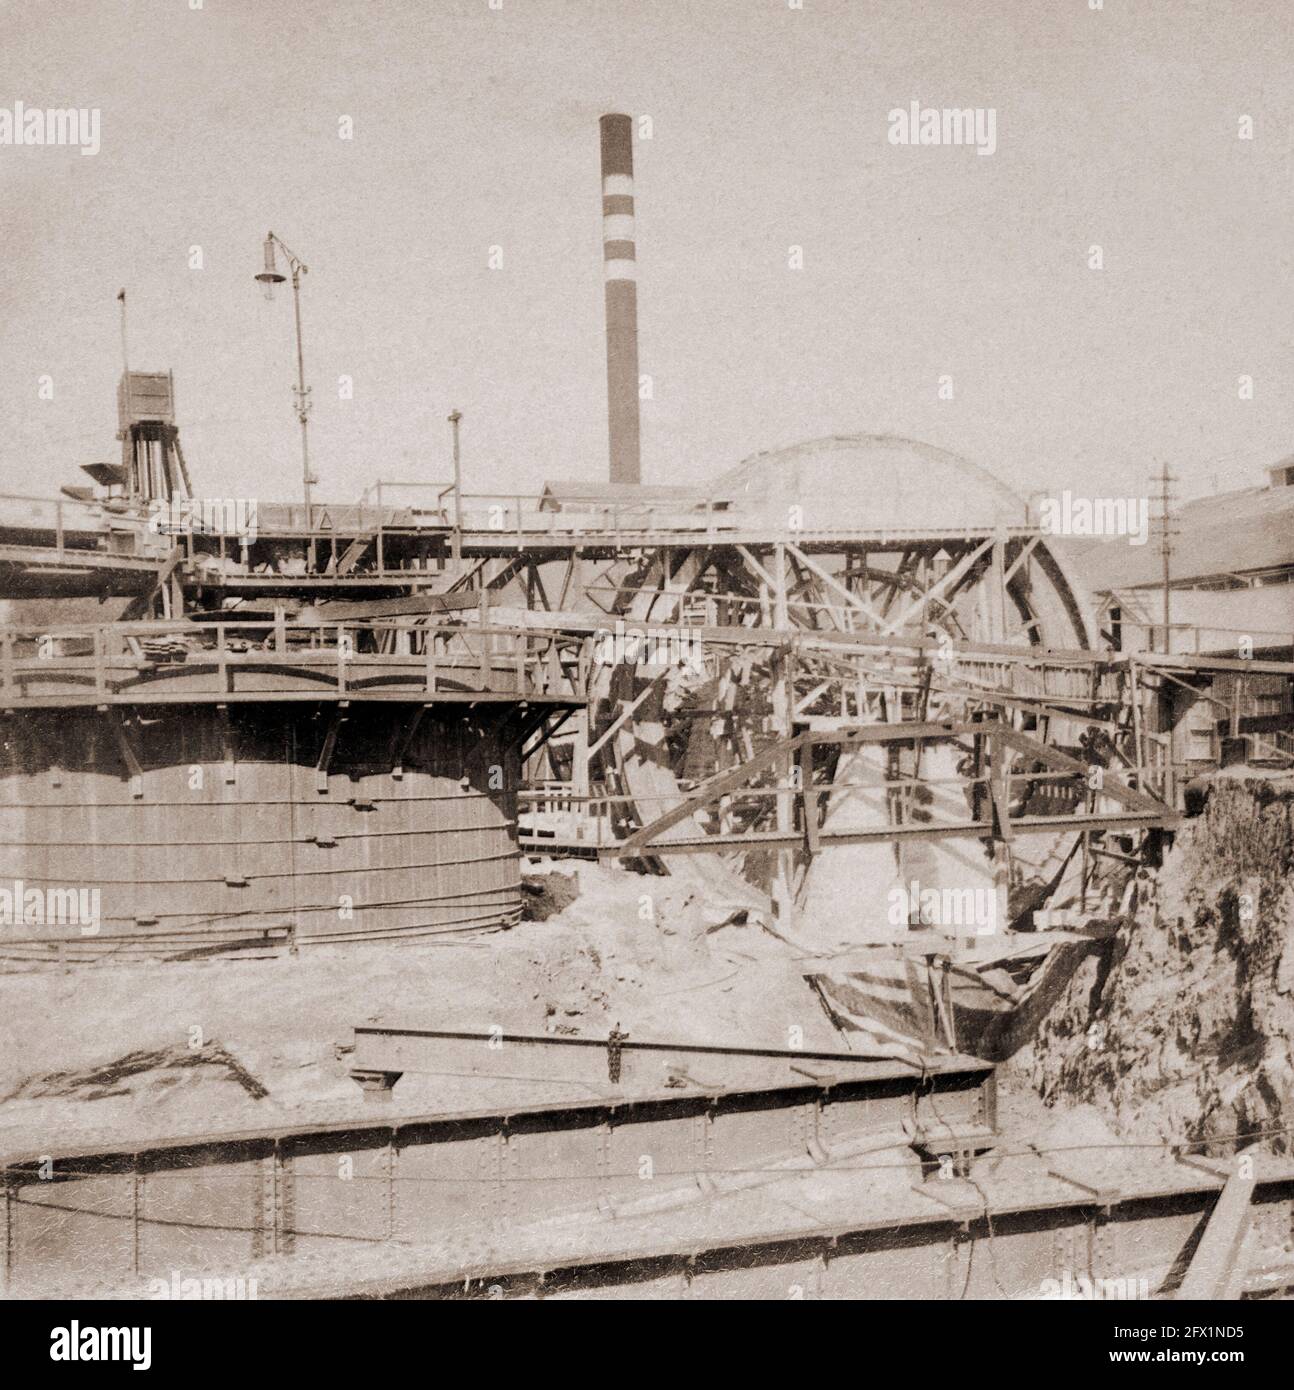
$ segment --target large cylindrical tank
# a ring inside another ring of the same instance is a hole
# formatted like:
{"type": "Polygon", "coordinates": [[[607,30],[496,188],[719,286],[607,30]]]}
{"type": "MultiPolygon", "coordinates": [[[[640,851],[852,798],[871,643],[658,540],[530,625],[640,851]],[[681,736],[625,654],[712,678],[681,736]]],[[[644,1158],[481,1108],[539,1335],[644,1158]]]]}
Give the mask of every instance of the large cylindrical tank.
{"type": "Polygon", "coordinates": [[[354,701],[344,712],[327,703],[261,703],[108,709],[23,710],[9,717],[0,764],[0,908],[6,891],[99,890],[98,932],[86,932],[80,923],[0,921],[0,946],[28,938],[66,938],[90,955],[99,936],[203,942],[234,940],[271,928],[292,926],[300,940],[352,940],[425,935],[511,924],[520,915],[520,864],[516,838],[518,753],[507,707],[445,705],[419,714],[415,705],[354,701]]]}

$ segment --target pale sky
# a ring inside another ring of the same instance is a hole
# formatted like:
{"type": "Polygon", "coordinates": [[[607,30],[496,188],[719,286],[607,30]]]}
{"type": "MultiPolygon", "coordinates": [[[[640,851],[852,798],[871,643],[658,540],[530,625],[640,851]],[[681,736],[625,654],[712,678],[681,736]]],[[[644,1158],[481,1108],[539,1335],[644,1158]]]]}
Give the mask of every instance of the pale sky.
{"type": "Polygon", "coordinates": [[[656,393],[643,407],[644,481],[709,481],[750,453],[827,433],[898,432],[968,455],[1017,488],[1136,494],[1166,458],[1189,494],[1262,482],[1262,467],[1294,449],[1291,128],[1294,4],[1281,0],[1027,0],[802,0],[501,0],[226,0],[28,0],[0,5],[0,105],[99,108],[101,152],[0,146],[0,490],[51,495],[87,461],[116,458],[115,386],[121,365],[116,290],[129,290],[131,366],[174,370],[182,439],[202,495],[295,499],[300,479],[290,294],[266,303],[252,277],[270,227],[309,263],[302,299],[318,496],[351,501],[376,478],[446,480],[449,409],[463,410],[465,474],[473,490],[535,490],[544,477],[604,478],[607,464],[597,115],[611,109],[651,118],[652,134],[635,144],[641,365],[656,393]],[[888,111],[911,103],[996,109],[997,153],[888,144],[888,111]],[[940,375],[953,376],[954,400],[938,400],[940,375]],[[353,377],[355,400],[337,398],[341,375],[353,377]],[[1088,269],[1091,244],[1102,246],[1105,269],[1088,269]],[[54,400],[38,399],[40,376],[53,377],[54,400]],[[1239,377],[1253,377],[1254,399],[1238,399],[1239,377]]]}

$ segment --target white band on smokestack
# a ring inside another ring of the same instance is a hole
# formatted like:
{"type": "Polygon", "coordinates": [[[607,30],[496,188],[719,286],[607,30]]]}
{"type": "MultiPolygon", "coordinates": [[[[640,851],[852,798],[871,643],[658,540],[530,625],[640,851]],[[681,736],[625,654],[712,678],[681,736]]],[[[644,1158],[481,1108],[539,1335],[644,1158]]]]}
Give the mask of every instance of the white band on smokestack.
{"type": "Polygon", "coordinates": [[[603,246],[607,334],[607,362],[610,481],[620,483],[640,482],[640,441],[634,212],[631,117],[621,114],[607,114],[600,119],[603,220],[603,246]]]}
{"type": "Polygon", "coordinates": [[[614,214],[604,213],[603,226],[603,236],[604,242],[623,240],[631,242],[634,240],[634,218],[632,214],[614,214]]]}

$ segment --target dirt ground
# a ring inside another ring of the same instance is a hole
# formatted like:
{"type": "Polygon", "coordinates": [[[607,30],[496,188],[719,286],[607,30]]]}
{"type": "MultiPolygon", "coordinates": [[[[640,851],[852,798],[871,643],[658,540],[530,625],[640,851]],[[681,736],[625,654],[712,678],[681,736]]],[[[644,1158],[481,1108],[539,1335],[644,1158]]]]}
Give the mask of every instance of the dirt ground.
{"type": "MultiPolygon", "coordinates": [[[[578,877],[578,898],[543,921],[526,921],[510,931],[422,944],[306,948],[300,956],[82,968],[67,974],[40,972],[0,975],[0,1150],[38,1153],[89,1138],[146,1137],[332,1119],[362,1110],[361,1092],[349,1077],[351,1028],[380,1017],[435,1028],[605,1036],[615,1023],[636,1039],[783,1047],[798,1027],[804,1048],[849,1050],[800,976],[796,951],[764,928],[757,914],[707,899],[698,881],[632,874],[617,867],[569,863],[536,867],[578,877]]],[[[532,896],[551,905],[570,896],[559,892],[532,896]]]]}
{"type": "MultiPolygon", "coordinates": [[[[417,943],[304,948],[298,957],[240,958],[0,975],[0,1152],[53,1152],[75,1143],[328,1121],[371,1111],[349,1074],[353,1026],[378,1019],[431,1028],[605,1037],[615,1024],[637,1040],[781,1048],[798,1044],[812,1050],[861,1050],[866,1044],[837,1032],[804,979],[806,936],[781,936],[755,900],[699,868],[657,878],[594,862],[532,864],[527,920],[509,931],[417,943]]],[[[1041,1015],[1035,1036],[998,1071],[1003,1128],[1052,1142],[1119,1143],[1284,1128],[1294,1110],[1294,898],[1288,884],[1294,849],[1291,791],[1235,782],[1216,789],[1205,816],[1191,821],[1107,949],[1091,954],[1041,1015]]],[[[410,1077],[395,1090],[401,1113],[488,1104],[475,1077],[418,1088],[410,1077]]]]}

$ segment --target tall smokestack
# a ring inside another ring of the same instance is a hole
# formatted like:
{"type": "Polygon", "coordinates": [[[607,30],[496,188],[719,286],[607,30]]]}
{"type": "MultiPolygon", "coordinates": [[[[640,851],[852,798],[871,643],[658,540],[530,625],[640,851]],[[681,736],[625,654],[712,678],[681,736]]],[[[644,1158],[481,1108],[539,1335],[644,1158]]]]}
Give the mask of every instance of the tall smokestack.
{"type": "Polygon", "coordinates": [[[640,482],[640,444],[636,280],[631,117],[623,114],[605,114],[600,119],[607,360],[610,482],[636,484],[640,482]]]}

